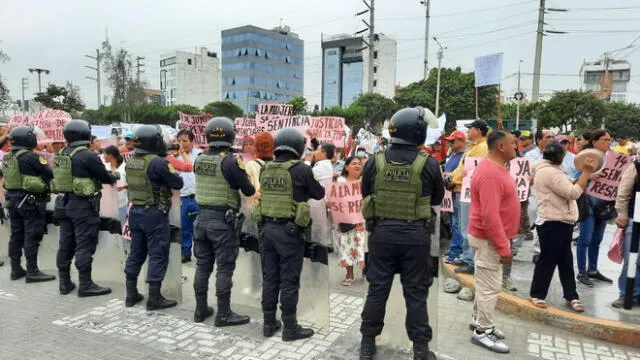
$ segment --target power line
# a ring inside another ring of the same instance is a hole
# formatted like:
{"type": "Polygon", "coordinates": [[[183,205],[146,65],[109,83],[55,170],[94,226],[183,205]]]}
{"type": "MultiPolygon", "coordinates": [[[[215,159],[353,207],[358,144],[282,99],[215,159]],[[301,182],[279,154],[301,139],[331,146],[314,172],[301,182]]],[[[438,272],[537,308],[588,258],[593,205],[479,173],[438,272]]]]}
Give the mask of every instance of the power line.
{"type": "Polygon", "coordinates": [[[625,10],[640,9],[640,6],[629,6],[625,7],[612,7],[592,8],[570,8],[569,10],[573,12],[574,11],[604,11],[621,10],[625,10]]]}
{"type": "Polygon", "coordinates": [[[459,35],[453,35],[450,37],[445,37],[448,43],[455,41],[464,40],[460,38],[465,38],[472,37],[489,34],[518,28],[527,27],[531,25],[536,23],[538,21],[531,21],[526,23],[518,25],[514,25],[506,27],[491,30],[480,32],[463,34],[459,35]]]}
{"type": "Polygon", "coordinates": [[[471,45],[461,47],[448,50],[449,53],[461,50],[475,47],[492,43],[494,43],[519,37],[530,34],[537,33],[534,31],[530,31],[522,33],[521,33],[514,35],[484,42],[476,43],[475,43],[471,45]]]}
{"type": "MultiPolygon", "coordinates": [[[[471,10],[462,12],[458,12],[441,14],[437,14],[437,17],[444,17],[464,15],[484,12],[502,9],[513,7],[535,2],[537,0],[529,0],[496,7],[480,9],[471,10]]],[[[425,19],[421,16],[419,17],[409,17],[391,18],[387,18],[377,19],[380,21],[407,20],[414,19],[425,19]]]]}

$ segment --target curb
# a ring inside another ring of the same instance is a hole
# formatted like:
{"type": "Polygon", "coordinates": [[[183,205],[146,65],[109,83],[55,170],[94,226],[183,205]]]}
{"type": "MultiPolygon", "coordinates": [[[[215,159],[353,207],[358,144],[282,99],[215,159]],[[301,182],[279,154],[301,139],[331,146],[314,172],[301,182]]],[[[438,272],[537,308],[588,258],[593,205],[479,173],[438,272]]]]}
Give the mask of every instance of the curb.
{"type": "MultiPolygon", "coordinates": [[[[497,308],[504,313],[515,315],[523,319],[539,321],[543,324],[569,331],[578,334],[598,339],[625,345],[636,346],[640,343],[640,325],[629,324],[624,322],[595,318],[551,307],[545,309],[541,309],[534,306],[527,300],[511,294],[501,292],[498,299],[497,308]]],[[[468,287],[475,291],[475,279],[472,275],[464,274],[458,274],[454,273],[455,266],[442,262],[442,267],[445,278],[453,278],[460,282],[463,286],[468,287]]]]}

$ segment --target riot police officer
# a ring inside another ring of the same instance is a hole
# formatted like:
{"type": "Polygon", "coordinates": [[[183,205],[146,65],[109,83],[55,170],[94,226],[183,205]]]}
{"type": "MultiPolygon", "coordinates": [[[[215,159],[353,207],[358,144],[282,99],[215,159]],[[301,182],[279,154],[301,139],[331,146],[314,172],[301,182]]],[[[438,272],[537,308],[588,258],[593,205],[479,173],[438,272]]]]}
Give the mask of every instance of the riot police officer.
{"type": "Polygon", "coordinates": [[[261,200],[256,206],[252,215],[256,223],[264,223],[261,235],[262,244],[263,282],[262,307],[264,318],[263,336],[270,337],[283,325],[275,319],[279,294],[284,329],[282,333],[283,342],[313,337],[313,330],[301,327],[297,321],[297,306],[305,246],[303,232],[310,224],[309,199],[323,200],[325,193],[323,186],[315,179],[311,168],[300,161],[305,148],[306,138],[295,128],[284,128],[279,131],[274,139],[275,151],[275,160],[265,164],[260,177],[261,200]]]}
{"type": "Polygon", "coordinates": [[[239,315],[230,310],[230,302],[233,274],[239,249],[239,233],[242,226],[239,222],[240,197],[239,188],[245,196],[251,196],[256,192],[246,173],[241,159],[233,157],[231,150],[235,137],[235,125],[231,119],[224,117],[216,117],[209,121],[205,129],[209,150],[199,154],[194,163],[194,170],[196,178],[196,189],[195,198],[199,208],[194,231],[195,255],[197,260],[194,287],[196,302],[194,321],[201,322],[213,314],[213,309],[207,305],[207,297],[209,277],[212,272],[214,263],[217,262],[216,281],[216,292],[218,311],[214,324],[219,327],[245,324],[250,321],[249,316],[239,315]]]}
{"type": "Polygon", "coordinates": [[[88,149],[91,137],[90,125],[85,120],[70,120],[64,127],[63,132],[67,145],[54,156],[52,191],[60,194],[55,201],[55,216],[60,224],[60,234],[59,247],[56,259],[59,277],[59,292],[64,295],[69,293],[76,287],[70,278],[70,268],[71,262],[75,254],[75,265],[79,273],[79,283],[78,296],[83,297],[109,294],[112,289],[99,286],[93,282],[91,276],[93,256],[96,250],[100,228],[100,211],[101,184],[114,185],[117,180],[115,176],[108,172],[97,154],[88,149]]]}
{"type": "Polygon", "coordinates": [[[429,220],[432,215],[431,206],[440,205],[444,195],[443,181],[437,161],[418,149],[426,141],[427,121],[435,118],[430,111],[420,108],[407,108],[396,112],[390,120],[389,131],[391,136],[389,148],[376,154],[373,161],[368,161],[364,168],[362,185],[363,211],[370,232],[367,277],[369,284],[368,294],[362,314],[360,360],[371,360],[375,353],[375,337],[382,332],[386,305],[395,273],[400,273],[407,310],[406,319],[406,328],[409,338],[413,342],[414,360],[435,359],[435,355],[429,351],[428,343],[432,340],[432,331],[429,325],[426,302],[432,275],[430,267],[430,241],[429,220]]]}
{"type": "Polygon", "coordinates": [[[9,209],[11,225],[11,234],[9,242],[9,256],[11,260],[11,280],[17,280],[26,276],[26,283],[49,281],[54,280],[56,276],[45,274],[39,270],[37,262],[38,249],[46,230],[46,225],[45,207],[50,198],[50,182],[53,178],[53,173],[46,160],[32,151],[37,145],[36,134],[31,126],[18,126],[11,131],[8,137],[12,150],[4,156],[2,174],[4,178],[4,187],[7,191],[7,200],[9,204],[9,209]],[[23,248],[27,267],[26,273],[21,264],[21,259],[23,248]]]}
{"type": "Polygon", "coordinates": [[[133,138],[135,148],[133,157],[126,162],[126,173],[129,200],[132,204],[129,216],[129,220],[131,235],[131,246],[124,270],[126,277],[126,295],[125,306],[130,307],[143,300],[143,296],[137,290],[137,278],[148,255],[149,259],[147,278],[149,285],[149,298],[146,306],[147,310],[154,310],[168,308],[177,305],[177,301],[165,299],[161,293],[161,283],[165,276],[169,260],[170,236],[169,219],[168,215],[171,203],[172,189],[177,190],[182,189],[183,181],[172,166],[161,155],[166,156],[167,147],[163,139],[162,132],[159,126],[149,125],[144,125],[136,128],[133,138]]]}

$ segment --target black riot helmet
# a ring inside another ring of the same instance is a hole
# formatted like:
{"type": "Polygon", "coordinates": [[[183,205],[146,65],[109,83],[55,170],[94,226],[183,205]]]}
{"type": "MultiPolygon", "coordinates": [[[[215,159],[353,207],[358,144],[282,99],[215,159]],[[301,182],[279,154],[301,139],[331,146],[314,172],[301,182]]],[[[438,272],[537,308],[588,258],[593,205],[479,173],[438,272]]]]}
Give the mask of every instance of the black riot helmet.
{"type": "Polygon", "coordinates": [[[235,129],[235,125],[234,121],[226,117],[215,117],[207,123],[205,131],[207,142],[210,147],[232,147],[236,136],[235,129]]]}
{"type": "Polygon", "coordinates": [[[31,150],[37,146],[37,137],[32,126],[17,126],[11,130],[8,139],[12,149],[27,149],[31,150]]]}
{"type": "Polygon", "coordinates": [[[75,119],[67,122],[64,127],[63,132],[64,138],[70,146],[89,145],[92,135],[90,126],[88,122],[84,120],[75,119]]]}
{"type": "Polygon", "coordinates": [[[134,154],[153,154],[164,155],[167,151],[167,146],[164,140],[161,128],[156,125],[141,125],[135,129],[132,139],[134,143],[134,154]]]}
{"type": "Polygon", "coordinates": [[[275,152],[283,151],[287,151],[295,154],[299,158],[303,155],[306,143],[306,139],[304,135],[299,131],[294,128],[290,127],[288,128],[284,128],[278,131],[278,132],[274,139],[275,152]]]}
{"type": "Polygon", "coordinates": [[[417,145],[423,145],[426,140],[428,124],[433,122],[434,116],[429,110],[419,107],[414,108],[407,108],[397,111],[390,119],[389,124],[390,144],[417,145]]]}

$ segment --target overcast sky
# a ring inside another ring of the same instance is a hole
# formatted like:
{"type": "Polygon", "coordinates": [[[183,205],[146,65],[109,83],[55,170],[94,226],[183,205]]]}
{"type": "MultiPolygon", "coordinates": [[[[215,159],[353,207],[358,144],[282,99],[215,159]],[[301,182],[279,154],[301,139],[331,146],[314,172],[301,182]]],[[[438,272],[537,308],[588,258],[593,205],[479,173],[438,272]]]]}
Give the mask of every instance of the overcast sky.
{"type": "MultiPolygon", "coordinates": [[[[278,26],[281,20],[305,41],[305,93],[310,105],[319,104],[321,91],[321,34],[353,33],[365,27],[354,14],[366,7],[358,0],[244,0],[222,1],[198,0],[112,0],[100,2],[96,0],[0,0],[0,46],[12,59],[6,64],[0,64],[0,73],[5,77],[13,98],[20,99],[22,77],[30,78],[27,96],[37,91],[37,76],[28,73],[28,67],[50,68],[51,74],[43,77],[43,85],[50,82],[60,84],[71,81],[80,87],[82,96],[90,109],[96,106],[95,82],[84,77],[95,75],[86,65],[95,65],[85,54],[94,55],[107,33],[114,47],[124,46],[133,56],[145,56],[147,65],[145,76],[151,88],[159,88],[159,62],[161,53],[176,50],[191,50],[198,46],[205,46],[215,51],[220,52],[220,33],[222,29],[249,24],[267,28],[278,26]]],[[[436,36],[447,49],[444,54],[443,67],[459,67],[472,72],[474,57],[504,51],[504,64],[502,90],[509,97],[517,90],[517,74],[519,60],[523,60],[522,69],[522,87],[525,93],[531,93],[538,0],[432,0],[431,36],[436,36]]],[[[565,35],[549,35],[544,39],[542,74],[541,93],[572,88],[579,88],[578,73],[583,60],[595,61],[605,52],[627,47],[640,35],[640,3],[636,0],[547,0],[547,8],[566,8],[570,12],[552,13],[546,17],[547,29],[571,32],[565,35]]],[[[398,40],[398,61],[397,82],[404,86],[423,77],[425,9],[418,0],[376,0],[376,30],[398,40]]],[[[632,69],[629,99],[640,103],[640,75],[632,69]]],[[[616,53],[615,58],[626,57],[632,63],[640,63],[640,52],[636,48],[616,53]]],[[[430,40],[429,65],[436,67],[436,44],[430,40]]],[[[112,93],[103,85],[103,95],[112,93]]]]}

